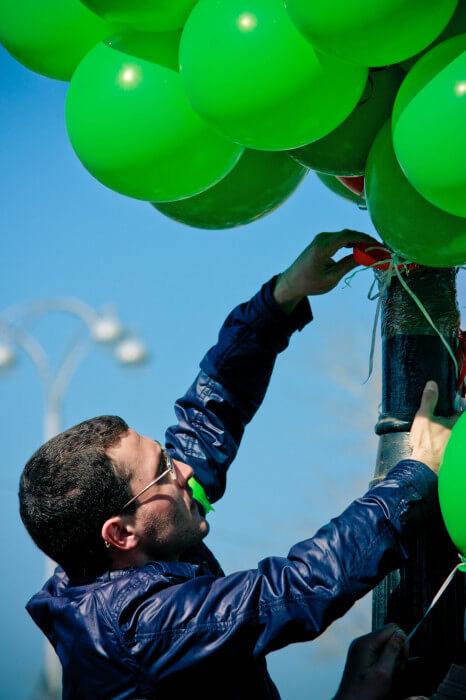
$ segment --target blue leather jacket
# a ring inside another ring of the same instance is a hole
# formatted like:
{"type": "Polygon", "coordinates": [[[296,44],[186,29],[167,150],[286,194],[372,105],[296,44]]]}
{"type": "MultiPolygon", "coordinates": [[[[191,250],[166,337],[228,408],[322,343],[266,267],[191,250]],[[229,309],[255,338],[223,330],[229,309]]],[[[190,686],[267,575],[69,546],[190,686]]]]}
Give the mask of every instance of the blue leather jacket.
{"type": "MultiPolygon", "coordinates": [[[[202,698],[278,698],[278,693],[266,670],[265,654],[291,643],[315,638],[390,571],[405,562],[422,521],[436,508],[436,476],[424,465],[407,459],[392,470],[387,478],[349,506],[344,513],[319,530],[315,536],[293,546],[287,557],[268,557],[255,568],[224,576],[212,554],[203,543],[178,562],[151,562],[139,568],[111,571],[94,580],[70,580],[60,567],[28,605],[28,611],[53,644],[63,665],[63,697],[68,700],[179,698],[188,692],[202,698]]],[[[273,300],[273,279],[250,301],[234,309],[225,321],[216,344],[203,359],[197,379],[176,406],[177,424],[167,430],[166,445],[172,455],[190,465],[213,503],[224,493],[226,472],[237,451],[244,429],[263,400],[277,354],[287,346],[292,331],[302,328],[312,317],[306,300],[288,317],[273,300]]]]}

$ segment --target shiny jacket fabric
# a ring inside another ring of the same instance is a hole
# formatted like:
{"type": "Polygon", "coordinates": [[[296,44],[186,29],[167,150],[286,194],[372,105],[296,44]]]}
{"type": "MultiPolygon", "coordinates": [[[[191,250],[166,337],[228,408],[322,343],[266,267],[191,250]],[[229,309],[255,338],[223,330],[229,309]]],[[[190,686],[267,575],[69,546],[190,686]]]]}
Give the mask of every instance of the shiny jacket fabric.
{"type": "MultiPolygon", "coordinates": [[[[406,459],[390,472],[389,476],[309,539],[294,545],[286,557],[268,557],[255,568],[225,576],[204,543],[187,553],[180,562],[151,562],[142,567],[108,572],[94,580],[70,580],[60,567],[28,605],[28,611],[53,644],[63,665],[63,696],[65,700],[167,698],[180,698],[187,693],[206,698],[278,698],[278,693],[266,669],[265,655],[290,643],[314,639],[391,570],[403,564],[421,523],[436,507],[436,478],[426,466],[406,459]]],[[[234,309],[225,321],[216,344],[202,360],[200,374],[183,398],[176,403],[177,424],[168,429],[165,442],[171,455],[191,465],[212,502],[224,493],[226,472],[237,451],[244,429],[263,400],[277,354],[287,346],[292,331],[302,328],[312,317],[306,300],[288,317],[279,309],[272,296],[274,280],[269,281],[251,301],[234,309]]]]}

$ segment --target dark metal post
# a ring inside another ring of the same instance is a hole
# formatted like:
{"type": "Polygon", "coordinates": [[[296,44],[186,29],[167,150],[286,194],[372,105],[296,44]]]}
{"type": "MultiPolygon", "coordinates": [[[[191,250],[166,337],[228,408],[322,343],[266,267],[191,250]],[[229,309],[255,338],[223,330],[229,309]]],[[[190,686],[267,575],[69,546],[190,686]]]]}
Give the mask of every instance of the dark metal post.
{"type": "MultiPolygon", "coordinates": [[[[440,392],[437,414],[446,416],[454,413],[455,373],[454,365],[440,339],[396,277],[385,293],[382,302],[382,349],[383,383],[382,412],[375,431],[380,437],[374,482],[384,477],[398,461],[410,455],[409,430],[420,401],[421,394],[426,381],[433,378],[439,384],[440,392]]],[[[450,541],[439,515],[420,533],[416,549],[406,567],[389,575],[373,592],[373,628],[378,628],[389,622],[397,622],[408,634],[418,622],[445,578],[458,561],[456,551],[450,541]]],[[[412,695],[431,696],[452,663],[464,663],[463,619],[465,606],[465,586],[463,576],[458,576],[412,639],[408,667],[391,697],[404,699],[412,695]]],[[[456,299],[456,274],[454,270],[422,268],[410,273],[406,279],[409,286],[422,301],[434,322],[454,349],[459,327],[459,314],[456,299]]]]}

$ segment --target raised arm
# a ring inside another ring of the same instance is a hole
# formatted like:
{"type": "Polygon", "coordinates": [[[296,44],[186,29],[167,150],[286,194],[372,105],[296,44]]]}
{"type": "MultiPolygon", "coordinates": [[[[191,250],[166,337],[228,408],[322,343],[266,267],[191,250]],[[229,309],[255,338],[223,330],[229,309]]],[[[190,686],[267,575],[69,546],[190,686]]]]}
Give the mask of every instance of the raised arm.
{"type": "Polygon", "coordinates": [[[262,402],[271,376],[277,355],[287,347],[291,334],[296,330],[300,330],[312,319],[307,296],[326,293],[335,287],[339,280],[356,265],[351,254],[336,263],[331,257],[342,247],[351,247],[357,242],[373,240],[364,234],[346,230],[341,232],[319,234],[290,267],[267,283],[250,301],[235,308],[229,315],[221,328],[217,344],[211,348],[201,363],[201,371],[187,393],[174,404],[178,424],[169,428],[166,434],[166,446],[173,456],[191,465],[198,480],[204,487],[211,502],[217,500],[223,495],[227,470],[237,452],[246,424],[250,421],[262,402]]]}

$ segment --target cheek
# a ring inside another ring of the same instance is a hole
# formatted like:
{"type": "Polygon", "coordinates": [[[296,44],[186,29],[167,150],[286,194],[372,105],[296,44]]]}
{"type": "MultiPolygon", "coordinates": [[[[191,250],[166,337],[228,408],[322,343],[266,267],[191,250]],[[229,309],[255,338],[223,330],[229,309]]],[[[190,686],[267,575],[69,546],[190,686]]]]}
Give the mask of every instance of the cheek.
{"type": "Polygon", "coordinates": [[[141,529],[153,539],[160,541],[165,540],[173,531],[177,531],[186,523],[189,513],[185,503],[179,500],[166,498],[150,504],[139,513],[141,529]]]}

